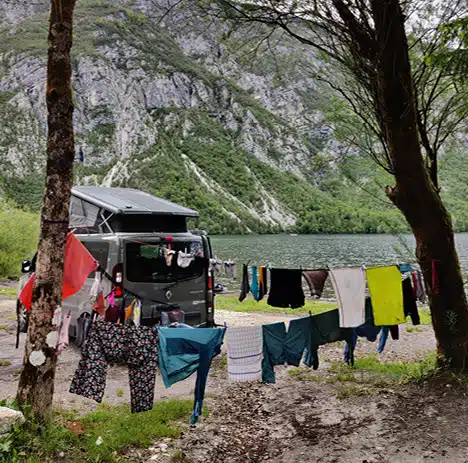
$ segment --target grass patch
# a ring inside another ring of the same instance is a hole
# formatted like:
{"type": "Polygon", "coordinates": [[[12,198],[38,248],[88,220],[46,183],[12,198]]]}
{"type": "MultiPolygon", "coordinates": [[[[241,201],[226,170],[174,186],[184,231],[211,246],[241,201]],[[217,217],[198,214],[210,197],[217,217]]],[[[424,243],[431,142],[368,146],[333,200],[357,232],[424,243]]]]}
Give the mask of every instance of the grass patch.
{"type": "Polygon", "coordinates": [[[361,396],[374,395],[376,394],[376,390],[372,388],[366,386],[353,384],[341,384],[337,386],[337,398],[343,400],[349,398],[353,396],[361,396]]]}
{"type": "Polygon", "coordinates": [[[313,314],[316,314],[328,311],[336,308],[336,304],[319,301],[306,301],[304,308],[294,309],[277,308],[269,306],[265,300],[258,302],[252,299],[248,299],[240,303],[236,297],[218,296],[216,300],[216,309],[237,312],[265,312],[298,315],[307,315],[309,311],[313,314]]]}
{"type": "Polygon", "coordinates": [[[123,397],[124,395],[124,390],[120,388],[119,387],[116,391],[117,398],[118,397],[123,397]]]}
{"type": "Polygon", "coordinates": [[[401,383],[406,383],[412,380],[421,380],[429,378],[433,376],[438,372],[437,361],[437,357],[435,353],[431,353],[424,358],[418,361],[407,363],[400,362],[396,363],[391,362],[387,363],[380,362],[376,356],[370,356],[355,360],[355,365],[352,367],[340,361],[335,361],[331,362],[329,372],[337,374],[348,374],[352,372],[367,372],[370,376],[370,380],[382,378],[401,383]]]}
{"type": "Polygon", "coordinates": [[[0,325],[0,330],[5,330],[5,331],[9,328],[5,325],[0,325]]]}
{"type": "MultiPolygon", "coordinates": [[[[7,297],[7,298],[16,299],[17,293],[17,288],[4,287],[0,287],[0,296],[7,297]]],[[[22,262],[17,262],[17,266],[20,267],[21,263],[22,262]]],[[[0,252],[1,254],[1,250],[0,252]]]]}
{"type": "Polygon", "coordinates": [[[432,320],[430,312],[430,310],[426,308],[420,308],[419,311],[421,325],[432,325],[432,320]]]}
{"type": "Polygon", "coordinates": [[[424,331],[421,327],[417,326],[407,326],[406,329],[406,331],[410,333],[415,332],[422,332],[424,331]]]}
{"type": "Polygon", "coordinates": [[[66,455],[66,461],[74,463],[83,462],[114,462],[123,461],[118,455],[130,447],[147,448],[155,439],[167,437],[175,438],[180,435],[180,431],[174,422],[188,419],[192,408],[192,401],[169,400],[155,404],[153,410],[142,413],[132,414],[128,405],[111,406],[102,404],[97,411],[88,414],[77,421],[83,430],[79,436],[65,426],[65,421],[70,417],[55,413],[53,421],[48,426],[40,426],[33,422],[29,422],[24,426],[16,428],[0,446],[0,460],[10,463],[24,461],[29,463],[50,462],[58,461],[61,453],[66,455]],[[95,443],[102,441],[101,445],[95,443]]]}
{"type": "Polygon", "coordinates": [[[11,362],[7,360],[0,360],[0,367],[9,366],[11,365],[11,362]]]}
{"type": "MultiPolygon", "coordinates": [[[[37,246],[37,242],[39,234],[39,215],[20,210],[7,203],[0,202],[0,278],[16,278],[20,276],[21,270],[21,262],[26,259],[31,259],[37,246]]],[[[10,295],[9,288],[5,288],[5,292],[0,293],[6,295],[10,295]]]]}

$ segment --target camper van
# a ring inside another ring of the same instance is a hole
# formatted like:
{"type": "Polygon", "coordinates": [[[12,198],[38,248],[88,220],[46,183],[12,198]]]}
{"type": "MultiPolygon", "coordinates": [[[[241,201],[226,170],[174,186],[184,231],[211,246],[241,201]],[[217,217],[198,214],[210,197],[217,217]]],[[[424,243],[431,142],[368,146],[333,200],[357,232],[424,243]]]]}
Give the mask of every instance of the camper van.
{"type": "MultiPolygon", "coordinates": [[[[128,304],[136,294],[142,300],[141,324],[151,326],[159,323],[164,312],[182,313],[186,324],[195,325],[209,325],[213,323],[214,307],[213,278],[208,266],[212,253],[210,238],[203,232],[188,230],[187,219],[199,217],[197,212],[135,189],[82,186],[73,188],[70,209],[70,228],[93,256],[108,276],[101,279],[105,295],[114,292],[117,304],[128,304]],[[164,254],[172,254],[177,261],[178,252],[190,257],[186,263],[173,261],[169,266],[164,254]]],[[[63,310],[71,313],[70,335],[82,340],[80,320],[89,318],[92,313],[90,290],[96,275],[94,271],[88,278],[83,288],[73,296],[63,301],[63,310]]],[[[34,270],[34,261],[23,261],[23,273],[27,276],[34,270]]],[[[20,320],[23,330],[27,322],[24,311],[19,305],[20,320]]]]}

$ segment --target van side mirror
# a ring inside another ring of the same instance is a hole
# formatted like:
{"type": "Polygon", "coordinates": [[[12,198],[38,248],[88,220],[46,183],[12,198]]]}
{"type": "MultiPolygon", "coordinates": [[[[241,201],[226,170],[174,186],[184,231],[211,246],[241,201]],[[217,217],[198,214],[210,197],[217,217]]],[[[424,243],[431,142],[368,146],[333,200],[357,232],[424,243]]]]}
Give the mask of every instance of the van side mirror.
{"type": "Polygon", "coordinates": [[[31,270],[31,262],[32,261],[26,260],[22,262],[22,270],[21,268],[22,273],[29,273],[31,270]]]}

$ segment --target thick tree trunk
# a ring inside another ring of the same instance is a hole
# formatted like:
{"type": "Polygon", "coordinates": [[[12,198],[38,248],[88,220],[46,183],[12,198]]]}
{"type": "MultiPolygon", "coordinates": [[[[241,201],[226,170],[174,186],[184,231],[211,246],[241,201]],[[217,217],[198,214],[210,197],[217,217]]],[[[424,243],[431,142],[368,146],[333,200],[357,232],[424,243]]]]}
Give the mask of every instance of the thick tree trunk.
{"type": "Polygon", "coordinates": [[[49,29],[49,42],[47,79],[48,137],[46,179],[41,227],[36,268],[36,280],[33,293],[32,306],[24,359],[24,364],[19,383],[17,398],[20,405],[31,405],[30,410],[40,419],[47,419],[51,412],[53,396],[56,361],[57,326],[53,317],[56,308],[60,306],[64,264],[64,254],[68,224],[68,212],[71,192],[74,155],[73,112],[70,53],[72,42],[72,23],[75,0],[52,0],[49,29]]]}
{"type": "Polygon", "coordinates": [[[371,0],[379,51],[377,66],[378,74],[379,104],[384,120],[385,137],[391,156],[396,182],[395,188],[388,187],[387,194],[403,213],[411,227],[416,239],[416,254],[424,275],[429,295],[433,324],[438,344],[438,350],[445,365],[456,370],[466,370],[468,366],[468,307],[458,257],[455,247],[453,229],[450,217],[425,167],[418,138],[416,107],[403,16],[398,0],[371,0]]]}

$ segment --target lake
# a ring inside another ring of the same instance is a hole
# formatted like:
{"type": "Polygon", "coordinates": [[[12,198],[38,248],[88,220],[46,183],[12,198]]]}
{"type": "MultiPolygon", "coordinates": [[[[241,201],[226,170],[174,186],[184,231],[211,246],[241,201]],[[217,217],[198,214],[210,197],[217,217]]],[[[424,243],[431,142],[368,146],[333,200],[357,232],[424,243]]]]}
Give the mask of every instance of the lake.
{"type": "MultiPolygon", "coordinates": [[[[334,267],[389,265],[397,263],[415,262],[414,252],[415,244],[414,238],[410,235],[401,235],[397,237],[392,235],[258,235],[252,236],[212,236],[213,253],[224,261],[230,259],[240,264],[250,262],[251,265],[263,265],[270,264],[275,267],[294,268],[318,268],[327,266],[334,267]]],[[[468,273],[468,233],[461,233],[456,235],[456,241],[461,263],[464,273],[468,273]]]]}

